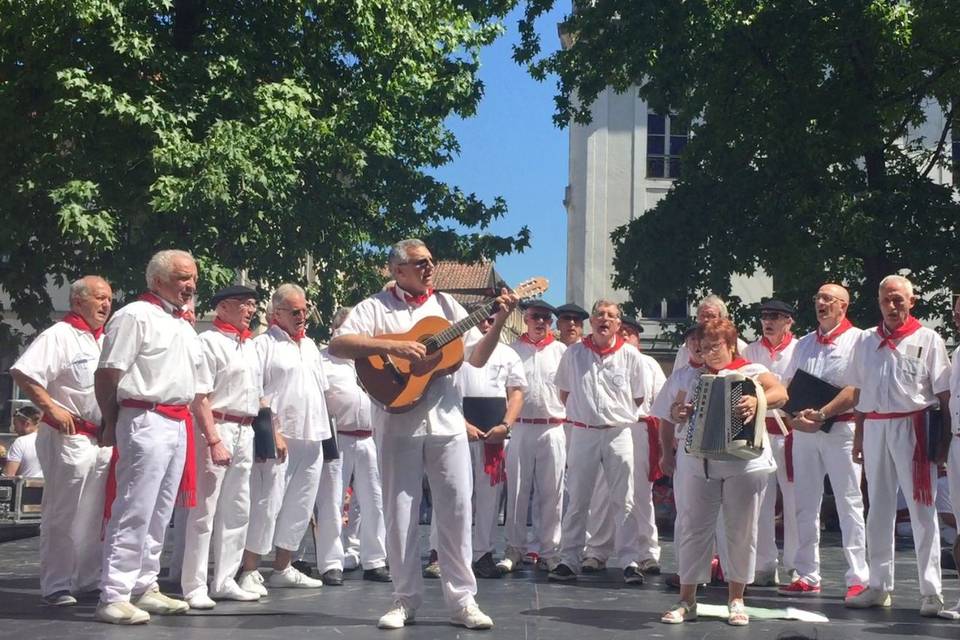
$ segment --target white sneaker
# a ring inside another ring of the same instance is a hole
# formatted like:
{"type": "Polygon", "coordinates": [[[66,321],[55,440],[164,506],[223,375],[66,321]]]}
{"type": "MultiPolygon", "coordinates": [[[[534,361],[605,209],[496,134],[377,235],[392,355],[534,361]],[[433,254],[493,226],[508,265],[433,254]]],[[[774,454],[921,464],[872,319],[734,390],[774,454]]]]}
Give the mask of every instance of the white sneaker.
{"type": "Polygon", "coordinates": [[[504,573],[509,573],[522,566],[523,562],[523,556],[522,552],[513,547],[508,547],[503,558],[495,565],[504,573]]]}
{"type": "Polygon", "coordinates": [[[185,598],[185,601],[188,605],[190,609],[206,610],[215,608],[216,602],[210,598],[205,590],[198,590],[185,598]]]}
{"type": "Polygon", "coordinates": [[[291,566],[281,571],[274,570],[266,582],[270,587],[277,588],[319,588],[323,586],[323,581],[311,578],[302,573],[291,566]]]}
{"type": "Polygon", "coordinates": [[[960,600],[955,607],[948,609],[943,609],[938,613],[938,617],[950,620],[960,620],[960,600]]]}
{"type": "Polygon", "coordinates": [[[479,607],[475,604],[470,604],[453,614],[450,618],[451,624],[465,627],[469,629],[491,629],[494,625],[492,619],[481,611],[479,607]]]}
{"type": "Polygon", "coordinates": [[[412,624],[415,620],[415,609],[409,609],[400,602],[395,600],[393,607],[380,617],[377,627],[381,629],[401,629],[407,624],[412,624]]]}
{"type": "Polygon", "coordinates": [[[921,597],[921,604],[919,612],[922,617],[938,617],[943,608],[943,600],[940,594],[925,596],[921,597]]]}
{"type": "Polygon", "coordinates": [[[97,605],[94,616],[98,620],[113,624],[126,625],[143,624],[149,622],[150,618],[149,613],[141,609],[126,601],[121,602],[107,603],[101,602],[97,605]]]}
{"type": "Polygon", "coordinates": [[[230,579],[224,585],[223,589],[211,592],[210,596],[215,600],[228,600],[248,602],[254,601],[258,601],[261,597],[259,593],[242,589],[234,580],[230,579]]]}
{"type": "Polygon", "coordinates": [[[869,587],[856,596],[846,599],[844,604],[848,608],[863,609],[875,607],[891,607],[892,600],[890,592],[869,587]]]}
{"type": "Polygon", "coordinates": [[[347,572],[357,570],[360,566],[360,562],[359,557],[351,553],[349,553],[344,556],[343,563],[343,571],[347,572]]]}
{"type": "Polygon", "coordinates": [[[170,615],[184,613],[190,608],[187,602],[171,598],[161,593],[158,586],[155,584],[145,592],[136,600],[135,605],[140,609],[147,612],[163,615],[170,615]]]}
{"type": "Polygon", "coordinates": [[[241,573],[239,578],[238,585],[241,590],[253,593],[263,597],[268,595],[268,591],[264,586],[264,579],[257,569],[252,571],[246,571],[241,573]]]}

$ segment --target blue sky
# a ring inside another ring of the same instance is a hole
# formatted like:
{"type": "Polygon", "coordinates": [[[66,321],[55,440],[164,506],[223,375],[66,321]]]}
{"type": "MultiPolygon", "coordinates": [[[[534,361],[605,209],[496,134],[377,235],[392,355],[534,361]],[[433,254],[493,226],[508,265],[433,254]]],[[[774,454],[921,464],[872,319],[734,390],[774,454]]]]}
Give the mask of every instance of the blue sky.
{"type": "MultiPolygon", "coordinates": [[[[513,234],[525,224],[531,229],[531,246],[525,252],[499,258],[495,267],[508,283],[515,284],[536,274],[549,278],[550,288],[543,298],[554,304],[565,303],[566,261],[566,213],[562,203],[568,170],[568,132],[553,125],[555,78],[539,83],[512,60],[512,47],[519,39],[517,23],[522,14],[518,9],[506,18],[506,34],[482,51],[480,76],[485,85],[485,94],[474,117],[467,119],[453,118],[447,123],[461,144],[461,155],[451,163],[433,172],[437,177],[489,201],[500,194],[508,204],[508,214],[491,225],[490,231],[499,235],[513,234]]],[[[544,51],[559,47],[556,25],[569,10],[569,0],[559,0],[557,9],[537,23],[544,51]]]]}

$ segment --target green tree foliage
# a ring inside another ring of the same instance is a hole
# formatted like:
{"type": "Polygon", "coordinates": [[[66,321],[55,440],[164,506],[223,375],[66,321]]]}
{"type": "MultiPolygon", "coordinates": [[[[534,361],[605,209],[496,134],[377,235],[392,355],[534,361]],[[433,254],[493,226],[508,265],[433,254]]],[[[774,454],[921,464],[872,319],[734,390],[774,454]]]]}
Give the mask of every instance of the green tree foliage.
{"type": "Polygon", "coordinates": [[[683,176],[659,206],[616,232],[615,284],[629,291],[637,307],[654,300],[714,292],[730,294],[730,276],[763,270],[773,276],[777,296],[801,304],[808,327],[813,322],[811,295],[825,280],[847,283],[855,296],[851,314],[863,325],[877,320],[876,289],[882,276],[905,268],[921,293],[934,294],[917,309],[918,316],[944,315],[950,304],[945,288],[960,289],[960,253],[954,250],[959,210],[955,190],[933,179],[949,165],[954,100],[960,95],[960,12],[950,0],[895,2],[884,0],[689,0],[675,3],[650,0],[573,1],[574,10],[562,28],[574,41],[568,49],[543,57],[532,24],[555,0],[528,0],[523,43],[515,55],[539,77],[555,72],[559,77],[556,122],[588,121],[591,102],[608,86],[619,92],[636,90],[656,110],[691,122],[693,137],[684,154],[683,176]],[[927,127],[936,131],[924,141],[916,133],[933,112],[927,127]]]}
{"type": "Polygon", "coordinates": [[[47,276],[61,280],[85,273],[104,273],[124,293],[142,289],[144,262],[158,248],[186,248],[198,256],[203,293],[230,281],[240,269],[259,282],[304,281],[307,271],[314,270],[318,283],[310,292],[325,318],[336,300],[350,302],[382,285],[383,248],[401,237],[423,237],[441,258],[480,258],[523,249],[529,242],[525,226],[512,238],[483,233],[491,221],[506,212],[502,199],[488,203],[435,180],[428,171],[449,161],[458,153],[457,141],[443,123],[449,115],[472,116],[484,90],[477,77],[479,49],[501,34],[500,20],[512,3],[501,0],[454,2],[440,0],[234,1],[186,0],[76,0],[64,2],[1,0],[0,7],[0,217],[0,282],[20,319],[39,328],[48,322],[47,276]]]}

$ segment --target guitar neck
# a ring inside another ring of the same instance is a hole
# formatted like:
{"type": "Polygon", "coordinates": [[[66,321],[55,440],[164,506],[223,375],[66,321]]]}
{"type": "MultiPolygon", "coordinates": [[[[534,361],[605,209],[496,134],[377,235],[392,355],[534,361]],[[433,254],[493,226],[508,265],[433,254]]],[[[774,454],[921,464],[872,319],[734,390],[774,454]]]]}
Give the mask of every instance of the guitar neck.
{"type": "Polygon", "coordinates": [[[441,349],[454,340],[462,336],[468,331],[479,324],[492,313],[496,306],[496,300],[484,304],[475,310],[465,318],[453,324],[449,327],[425,340],[424,342],[428,347],[428,351],[433,351],[441,349]]]}

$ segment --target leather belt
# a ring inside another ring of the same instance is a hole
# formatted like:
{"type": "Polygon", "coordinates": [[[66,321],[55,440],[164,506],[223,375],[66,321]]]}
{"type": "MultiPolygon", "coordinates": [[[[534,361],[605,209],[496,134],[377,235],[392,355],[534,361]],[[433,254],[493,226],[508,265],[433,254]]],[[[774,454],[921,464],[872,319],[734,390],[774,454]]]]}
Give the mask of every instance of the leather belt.
{"type": "Polygon", "coordinates": [[[212,414],[215,419],[223,421],[236,423],[242,426],[247,426],[252,424],[255,418],[254,416],[239,416],[214,410],[212,414]]]}
{"type": "Polygon", "coordinates": [[[590,429],[597,429],[599,430],[611,428],[615,425],[589,425],[581,422],[569,420],[566,422],[568,422],[574,426],[574,427],[590,429]]]}
{"type": "Polygon", "coordinates": [[[372,430],[353,430],[349,431],[338,431],[338,434],[351,436],[361,438],[371,437],[373,434],[372,430]]]}
{"type": "Polygon", "coordinates": [[[555,425],[561,425],[567,422],[563,419],[559,418],[521,418],[517,421],[523,424],[531,424],[544,425],[548,424],[555,425]]]}

